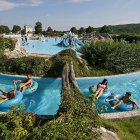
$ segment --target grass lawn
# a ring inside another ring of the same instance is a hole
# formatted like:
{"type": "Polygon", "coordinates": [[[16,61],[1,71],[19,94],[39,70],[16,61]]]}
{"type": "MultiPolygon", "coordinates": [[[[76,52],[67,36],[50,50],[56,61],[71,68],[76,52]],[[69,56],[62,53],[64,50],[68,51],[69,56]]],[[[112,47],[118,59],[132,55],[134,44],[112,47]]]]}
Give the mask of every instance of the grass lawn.
{"type": "Polygon", "coordinates": [[[118,128],[118,132],[117,132],[119,136],[122,140],[140,140],[140,118],[136,118],[132,119],[121,121],[114,122],[114,123],[118,128]]]}
{"type": "Polygon", "coordinates": [[[123,140],[140,140],[140,118],[133,118],[131,119],[123,120],[119,121],[121,120],[117,121],[105,120],[103,122],[103,126],[109,130],[110,130],[117,133],[120,139],[123,140]]]}

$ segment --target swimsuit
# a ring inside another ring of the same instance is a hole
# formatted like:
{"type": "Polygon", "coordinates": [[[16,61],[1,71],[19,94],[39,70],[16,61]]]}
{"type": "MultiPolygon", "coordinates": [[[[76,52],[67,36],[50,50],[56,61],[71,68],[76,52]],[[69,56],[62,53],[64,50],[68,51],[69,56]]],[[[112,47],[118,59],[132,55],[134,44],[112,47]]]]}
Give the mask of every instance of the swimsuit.
{"type": "Polygon", "coordinates": [[[106,85],[100,84],[99,83],[99,87],[103,89],[104,91],[106,89],[106,85]]]}

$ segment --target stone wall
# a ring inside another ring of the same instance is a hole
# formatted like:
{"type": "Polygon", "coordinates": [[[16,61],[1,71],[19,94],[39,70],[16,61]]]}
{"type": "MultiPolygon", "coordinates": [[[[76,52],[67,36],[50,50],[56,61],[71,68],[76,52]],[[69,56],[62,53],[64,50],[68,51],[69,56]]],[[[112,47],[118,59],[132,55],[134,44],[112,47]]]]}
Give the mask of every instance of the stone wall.
{"type": "Polygon", "coordinates": [[[4,54],[6,56],[9,58],[19,58],[24,57],[29,55],[29,53],[27,53],[25,49],[21,48],[20,49],[20,45],[18,41],[17,42],[14,50],[12,51],[8,49],[5,49],[4,54]]]}

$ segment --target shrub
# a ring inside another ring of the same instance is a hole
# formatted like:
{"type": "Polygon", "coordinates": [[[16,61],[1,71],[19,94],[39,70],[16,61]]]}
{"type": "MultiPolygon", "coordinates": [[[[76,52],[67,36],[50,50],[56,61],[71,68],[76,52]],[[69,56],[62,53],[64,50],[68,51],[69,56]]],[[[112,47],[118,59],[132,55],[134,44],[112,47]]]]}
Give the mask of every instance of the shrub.
{"type": "Polygon", "coordinates": [[[84,46],[79,49],[79,52],[83,54],[83,58],[85,58],[89,63],[91,65],[94,67],[100,68],[114,72],[118,73],[127,72],[133,71],[140,68],[140,43],[134,43],[128,44],[121,42],[107,41],[103,41],[101,42],[91,42],[91,43],[84,46]]]}
{"type": "Polygon", "coordinates": [[[7,140],[11,139],[12,140],[19,140],[24,138],[28,135],[31,130],[32,132],[35,122],[35,116],[31,113],[24,113],[24,109],[23,105],[19,106],[13,106],[10,111],[10,112],[7,113],[7,114],[0,116],[0,139],[7,140]]]}
{"type": "Polygon", "coordinates": [[[31,74],[35,76],[44,76],[45,72],[50,66],[50,65],[49,61],[45,61],[45,59],[37,57],[30,57],[16,58],[8,59],[5,57],[1,57],[3,58],[0,58],[1,65],[0,66],[0,71],[3,72],[7,72],[19,74],[31,74]]]}
{"type": "Polygon", "coordinates": [[[12,40],[14,39],[0,37],[0,50],[5,50],[6,48],[10,48],[8,49],[13,50],[14,49],[16,44],[16,40],[12,40]]]}
{"type": "Polygon", "coordinates": [[[119,40],[118,41],[124,40],[130,43],[136,43],[140,41],[140,35],[138,34],[122,34],[117,36],[113,36],[111,37],[115,40],[119,40]]]}

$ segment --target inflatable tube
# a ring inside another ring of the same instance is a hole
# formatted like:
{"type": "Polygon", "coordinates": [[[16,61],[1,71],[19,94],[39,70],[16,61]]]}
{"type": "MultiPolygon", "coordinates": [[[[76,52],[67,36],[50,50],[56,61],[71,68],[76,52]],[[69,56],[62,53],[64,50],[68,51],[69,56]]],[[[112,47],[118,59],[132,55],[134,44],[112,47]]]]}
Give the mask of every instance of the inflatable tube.
{"type": "MultiPolygon", "coordinates": [[[[38,83],[35,81],[33,81],[33,83],[32,87],[27,88],[24,92],[24,94],[30,94],[35,92],[38,88],[38,83]]],[[[19,86],[19,87],[23,85],[25,83],[21,83],[19,86]]]]}
{"type": "Polygon", "coordinates": [[[0,103],[0,108],[9,108],[13,105],[19,105],[21,103],[23,96],[23,94],[19,91],[17,91],[16,94],[15,98],[14,98],[10,100],[8,100],[4,102],[1,104],[0,103]]]}
{"type": "MultiPolygon", "coordinates": [[[[110,97],[111,93],[110,90],[105,90],[101,96],[98,98],[106,99],[109,95],[110,97]]],[[[89,91],[91,94],[95,94],[96,90],[94,86],[93,85],[89,87],[89,91]]]]}
{"type": "MultiPolygon", "coordinates": [[[[119,106],[114,109],[116,109],[120,111],[132,111],[132,103],[128,102],[130,103],[124,103],[119,106]]],[[[109,102],[111,106],[113,106],[117,104],[119,100],[122,100],[120,99],[124,96],[122,95],[112,95],[107,98],[108,99],[114,99],[116,96],[118,100],[110,101],[109,102]]]]}
{"type": "Polygon", "coordinates": [[[90,94],[95,94],[96,90],[93,85],[89,87],[89,90],[90,94]]]}

